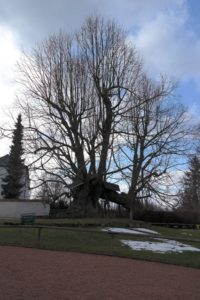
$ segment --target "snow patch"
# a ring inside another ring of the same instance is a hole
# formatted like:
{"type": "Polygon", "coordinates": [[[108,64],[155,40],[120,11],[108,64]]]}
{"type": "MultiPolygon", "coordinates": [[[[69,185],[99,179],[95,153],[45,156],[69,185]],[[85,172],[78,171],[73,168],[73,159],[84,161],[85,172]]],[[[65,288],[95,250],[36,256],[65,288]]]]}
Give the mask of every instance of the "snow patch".
{"type": "Polygon", "coordinates": [[[193,251],[200,252],[200,249],[193,247],[189,245],[178,242],[173,240],[157,239],[158,241],[162,241],[160,242],[151,242],[147,241],[145,242],[141,241],[121,240],[121,242],[125,245],[129,246],[132,250],[140,251],[141,250],[147,250],[160,253],[175,252],[181,253],[184,251],[193,251]]]}
{"type": "Polygon", "coordinates": [[[155,234],[159,234],[159,233],[153,230],[148,229],[144,228],[138,228],[130,229],[122,228],[111,227],[103,229],[103,231],[108,231],[116,233],[126,233],[142,235],[155,234]]]}
{"type": "Polygon", "coordinates": [[[146,235],[146,233],[130,229],[123,228],[109,227],[110,228],[101,229],[104,231],[116,233],[124,233],[133,234],[142,235],[146,235]]]}
{"type": "Polygon", "coordinates": [[[145,228],[134,228],[134,230],[136,230],[146,233],[157,234],[161,234],[157,232],[156,231],[145,228]]]}

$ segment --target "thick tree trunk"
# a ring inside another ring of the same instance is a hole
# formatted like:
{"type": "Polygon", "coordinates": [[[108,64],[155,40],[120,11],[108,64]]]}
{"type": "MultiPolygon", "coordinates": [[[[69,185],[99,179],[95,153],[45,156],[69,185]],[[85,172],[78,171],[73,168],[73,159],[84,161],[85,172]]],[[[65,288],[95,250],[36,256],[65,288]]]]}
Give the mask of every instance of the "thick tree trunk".
{"type": "Polygon", "coordinates": [[[91,216],[99,216],[102,212],[103,208],[101,208],[99,202],[99,198],[105,199],[108,203],[113,202],[121,206],[130,211],[130,218],[133,219],[133,205],[131,209],[130,208],[132,201],[129,200],[130,195],[123,193],[119,193],[113,190],[108,190],[110,189],[105,188],[104,184],[96,178],[95,179],[86,181],[85,183],[77,188],[73,192],[73,201],[71,207],[70,205],[70,210],[74,216],[84,217],[91,216]]]}
{"type": "Polygon", "coordinates": [[[70,212],[76,217],[91,217],[98,216],[100,210],[99,199],[101,192],[102,185],[96,180],[87,180],[84,184],[80,186],[73,191],[73,200],[72,204],[70,208],[70,212]]]}
{"type": "Polygon", "coordinates": [[[129,219],[132,220],[134,219],[134,210],[136,198],[136,193],[133,191],[129,191],[128,196],[127,195],[130,210],[129,211],[129,219]]]}

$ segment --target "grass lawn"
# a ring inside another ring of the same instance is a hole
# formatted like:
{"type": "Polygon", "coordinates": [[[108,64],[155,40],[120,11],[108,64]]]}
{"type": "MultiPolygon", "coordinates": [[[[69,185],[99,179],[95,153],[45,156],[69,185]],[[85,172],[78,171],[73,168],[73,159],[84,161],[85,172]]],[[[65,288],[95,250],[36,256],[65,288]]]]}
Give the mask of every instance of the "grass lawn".
{"type": "Polygon", "coordinates": [[[165,236],[169,236],[173,237],[189,239],[199,239],[200,241],[200,230],[194,229],[179,229],[163,227],[155,226],[151,226],[151,229],[156,231],[165,236]]]}
{"type": "MultiPolygon", "coordinates": [[[[61,228],[55,229],[42,228],[39,244],[38,239],[38,229],[34,228],[14,228],[0,228],[0,245],[8,245],[40,248],[45,249],[91,253],[113,255],[131,258],[162,262],[192,267],[196,268],[200,268],[200,252],[194,252],[186,251],[182,253],[157,253],[145,250],[136,251],[121,243],[121,240],[154,241],[154,236],[138,236],[123,234],[114,235],[114,238],[109,234],[105,232],[98,233],[101,231],[98,227],[80,229],[69,228],[66,230],[61,228]]],[[[159,227],[155,226],[150,228],[161,233],[161,237],[165,236],[165,235],[174,237],[174,239],[181,237],[185,238],[185,240],[190,239],[200,239],[200,230],[194,230],[176,229],[159,227]]],[[[182,241],[184,243],[195,247],[200,248],[200,242],[182,241]]]]}
{"type": "Polygon", "coordinates": [[[62,219],[45,219],[37,218],[36,223],[36,224],[45,225],[52,225],[52,224],[56,225],[78,227],[78,226],[82,227],[103,226],[120,226],[124,227],[131,226],[139,225],[145,223],[142,221],[134,221],[136,220],[130,221],[129,219],[109,218],[94,218],[66,219],[68,218],[62,219]]]}
{"type": "MultiPolygon", "coordinates": [[[[191,238],[200,239],[200,230],[192,229],[179,229],[155,226],[151,226],[149,223],[142,221],[134,220],[130,221],[129,219],[111,218],[83,218],[77,219],[65,218],[61,219],[41,218],[36,218],[35,225],[50,226],[73,227],[82,227],[87,228],[97,227],[140,227],[140,226],[149,228],[153,230],[157,231],[163,235],[175,237],[191,238]]],[[[4,224],[17,225],[21,224],[19,219],[0,219],[0,225],[4,224]]]]}
{"type": "MultiPolygon", "coordinates": [[[[82,227],[103,226],[119,226],[124,227],[131,226],[135,226],[144,224],[146,222],[134,220],[130,221],[129,219],[111,218],[74,218],[76,219],[68,218],[59,219],[45,218],[36,218],[36,220],[35,224],[38,225],[43,225],[50,226],[48,225],[55,226],[63,226],[82,227]]],[[[20,220],[18,219],[0,219],[0,225],[3,224],[11,224],[15,225],[20,224],[20,220]]]]}

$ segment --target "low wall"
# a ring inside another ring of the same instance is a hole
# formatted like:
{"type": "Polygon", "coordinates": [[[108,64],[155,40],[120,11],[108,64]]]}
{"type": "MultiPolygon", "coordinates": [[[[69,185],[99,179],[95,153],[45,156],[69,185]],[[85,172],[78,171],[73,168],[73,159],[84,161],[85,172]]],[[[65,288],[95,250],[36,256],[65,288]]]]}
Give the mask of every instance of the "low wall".
{"type": "Polygon", "coordinates": [[[0,218],[20,218],[22,214],[31,213],[36,215],[37,216],[48,216],[49,214],[50,209],[50,205],[41,201],[37,200],[12,200],[8,199],[6,200],[0,200],[0,218]]]}

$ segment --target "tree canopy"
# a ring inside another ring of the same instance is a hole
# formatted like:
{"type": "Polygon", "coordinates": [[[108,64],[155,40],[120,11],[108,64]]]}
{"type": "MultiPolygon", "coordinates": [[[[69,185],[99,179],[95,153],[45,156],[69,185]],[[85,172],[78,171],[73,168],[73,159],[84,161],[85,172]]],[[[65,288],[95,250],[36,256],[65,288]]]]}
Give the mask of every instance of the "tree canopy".
{"type": "Polygon", "coordinates": [[[136,199],[142,200],[153,196],[164,197],[164,192],[159,188],[158,179],[164,182],[164,178],[175,163],[175,157],[184,152],[183,139],[186,133],[184,127],[184,110],[173,101],[174,84],[163,77],[157,82],[150,79],[145,72],[139,55],[135,48],[130,42],[126,33],[117,23],[96,17],[86,19],[79,31],[74,34],[66,34],[62,32],[49,37],[30,53],[25,53],[19,64],[20,79],[24,92],[20,102],[20,107],[26,118],[26,151],[35,157],[35,166],[39,170],[54,176],[54,180],[60,182],[71,189],[76,209],[87,215],[89,211],[94,211],[98,210],[99,199],[102,195],[123,205],[133,212],[133,204],[136,199]],[[129,188],[128,196],[120,198],[117,192],[108,195],[105,188],[107,180],[113,182],[117,179],[119,183],[127,180],[129,188]]]}
{"type": "Polygon", "coordinates": [[[189,168],[185,173],[184,177],[183,178],[183,189],[181,193],[180,194],[180,205],[179,210],[185,212],[187,218],[193,220],[193,222],[199,222],[200,220],[200,159],[198,155],[195,155],[190,159],[189,164],[189,168]]]}
{"type": "Polygon", "coordinates": [[[21,115],[19,114],[16,122],[14,131],[13,132],[12,143],[10,149],[8,164],[7,169],[7,174],[5,178],[3,178],[2,191],[2,195],[6,198],[11,198],[15,199],[20,197],[21,189],[23,186],[22,178],[24,175],[24,162],[22,158],[23,152],[23,146],[22,142],[23,138],[23,129],[21,115]]]}

